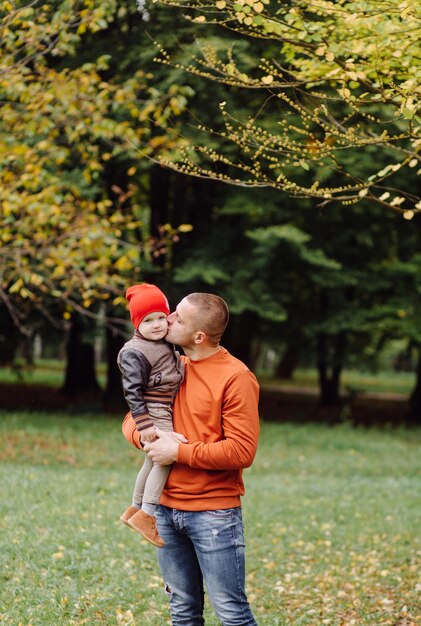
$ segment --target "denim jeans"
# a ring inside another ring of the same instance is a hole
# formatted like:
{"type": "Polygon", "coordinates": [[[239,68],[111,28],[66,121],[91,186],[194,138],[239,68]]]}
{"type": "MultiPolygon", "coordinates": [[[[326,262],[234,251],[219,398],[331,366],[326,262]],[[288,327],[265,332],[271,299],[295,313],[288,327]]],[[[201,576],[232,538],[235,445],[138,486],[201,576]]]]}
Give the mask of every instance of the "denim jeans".
{"type": "Polygon", "coordinates": [[[244,536],[241,508],[194,512],[172,509],[160,505],[156,513],[158,532],[165,542],[164,548],[158,549],[158,559],[165,586],[169,598],[173,626],[203,626],[204,581],[209,598],[222,626],[257,626],[245,594],[245,569],[244,536]]]}

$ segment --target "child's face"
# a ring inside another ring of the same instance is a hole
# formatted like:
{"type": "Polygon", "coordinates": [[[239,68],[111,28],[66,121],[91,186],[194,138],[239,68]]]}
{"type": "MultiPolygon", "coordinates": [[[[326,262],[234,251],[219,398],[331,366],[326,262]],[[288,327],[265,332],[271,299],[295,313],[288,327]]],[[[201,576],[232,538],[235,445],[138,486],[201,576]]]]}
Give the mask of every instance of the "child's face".
{"type": "Polygon", "coordinates": [[[146,339],[155,341],[163,338],[166,336],[168,328],[167,317],[163,312],[152,312],[143,318],[139,325],[138,329],[142,336],[146,339]]]}

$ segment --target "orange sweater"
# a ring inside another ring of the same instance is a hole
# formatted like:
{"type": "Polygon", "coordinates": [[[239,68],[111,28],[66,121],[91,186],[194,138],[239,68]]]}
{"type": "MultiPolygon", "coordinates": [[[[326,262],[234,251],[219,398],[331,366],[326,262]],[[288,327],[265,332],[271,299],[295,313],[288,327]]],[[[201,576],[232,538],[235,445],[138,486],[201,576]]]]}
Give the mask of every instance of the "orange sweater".
{"type": "MultiPolygon", "coordinates": [[[[258,384],[255,377],[243,363],[221,348],[216,354],[200,361],[192,361],[184,357],[186,367],[185,376],[175,401],[173,418],[175,431],[184,434],[188,440],[188,444],[180,444],[177,461],[173,466],[160,501],[163,505],[182,510],[212,510],[240,506],[240,496],[244,494],[244,486],[242,478],[242,469],[251,465],[256,453],[259,429],[258,404],[258,384]]],[[[124,429],[126,438],[138,447],[136,434],[131,426],[124,429]]]]}

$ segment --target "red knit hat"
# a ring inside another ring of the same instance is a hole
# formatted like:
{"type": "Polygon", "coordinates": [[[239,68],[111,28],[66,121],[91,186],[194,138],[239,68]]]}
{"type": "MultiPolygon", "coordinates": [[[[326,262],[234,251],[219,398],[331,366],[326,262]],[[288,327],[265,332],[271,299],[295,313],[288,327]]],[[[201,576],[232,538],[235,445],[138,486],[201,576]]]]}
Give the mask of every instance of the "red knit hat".
{"type": "Polygon", "coordinates": [[[168,316],[170,312],[168,300],[162,291],[156,286],[151,284],[143,283],[144,284],[135,285],[127,289],[126,294],[126,298],[129,303],[130,314],[133,325],[137,329],[144,317],[153,312],[162,312],[168,316]]]}

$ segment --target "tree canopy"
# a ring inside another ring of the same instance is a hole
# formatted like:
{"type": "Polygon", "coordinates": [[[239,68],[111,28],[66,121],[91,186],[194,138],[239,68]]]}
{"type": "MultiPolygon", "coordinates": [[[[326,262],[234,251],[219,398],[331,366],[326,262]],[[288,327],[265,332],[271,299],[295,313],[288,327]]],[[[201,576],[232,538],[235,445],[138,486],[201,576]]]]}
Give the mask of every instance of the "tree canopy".
{"type": "Polygon", "coordinates": [[[209,81],[223,83],[226,87],[226,98],[213,106],[220,111],[220,125],[203,123],[197,127],[206,134],[190,141],[179,159],[169,158],[161,162],[182,172],[201,177],[215,178],[235,185],[269,187],[296,195],[316,198],[320,207],[337,200],[345,204],[363,201],[397,211],[410,220],[421,208],[415,177],[420,173],[420,128],[419,105],[421,69],[419,54],[421,19],[416,0],[350,0],[306,2],[299,0],[284,2],[276,0],[196,0],[186,3],[181,0],[159,0],[195,24],[196,46],[187,63],[177,47],[169,51],[158,41],[158,60],[165,65],[174,65],[209,81]],[[226,31],[230,32],[230,38],[218,36],[226,31]]]}
{"type": "MultiPolygon", "coordinates": [[[[233,317],[224,340],[233,353],[254,366],[259,348],[275,348],[284,365],[292,353],[296,362],[320,366],[322,399],[329,402],[338,400],[340,370],[353,363],[375,365],[377,355],[388,342],[397,339],[419,353],[419,202],[416,183],[419,164],[418,77],[415,4],[402,2],[238,2],[148,3],[139,11],[133,1],[66,0],[62,2],[0,2],[0,299],[3,328],[29,323],[47,334],[39,309],[50,319],[69,319],[69,362],[82,379],[89,379],[79,363],[88,362],[85,343],[90,344],[90,373],[94,372],[93,339],[98,328],[91,318],[107,321],[107,356],[111,372],[121,338],[109,324],[109,316],[123,314],[124,290],[131,281],[156,279],[174,304],[188,290],[216,291],[228,301],[233,317]],[[172,246],[180,232],[194,228],[180,246],[172,246]]],[[[13,333],[7,329],[0,337],[0,353],[8,363],[17,343],[7,349],[1,342],[13,333]]]]}
{"type": "MultiPolygon", "coordinates": [[[[121,301],[129,272],[132,280],[139,276],[141,258],[147,258],[148,238],[144,230],[145,198],[141,191],[142,169],[138,164],[138,150],[153,153],[159,145],[170,145],[175,140],[169,129],[158,133],[152,128],[157,121],[163,128],[169,111],[176,116],[182,110],[185,99],[177,85],[162,93],[150,84],[150,75],[140,69],[127,77],[116,72],[106,75],[113,55],[107,53],[107,41],[95,39],[102,31],[121,29],[120,36],[128,29],[130,16],[138,18],[135,6],[120,6],[113,0],[103,2],[67,0],[63,2],[45,4],[38,2],[0,2],[0,208],[0,253],[2,257],[0,295],[18,326],[28,310],[45,307],[46,299],[56,299],[69,307],[87,311],[101,300],[121,301]],[[86,47],[91,57],[86,61],[86,47]]],[[[176,231],[171,227],[162,236],[173,236],[176,231]]]]}

